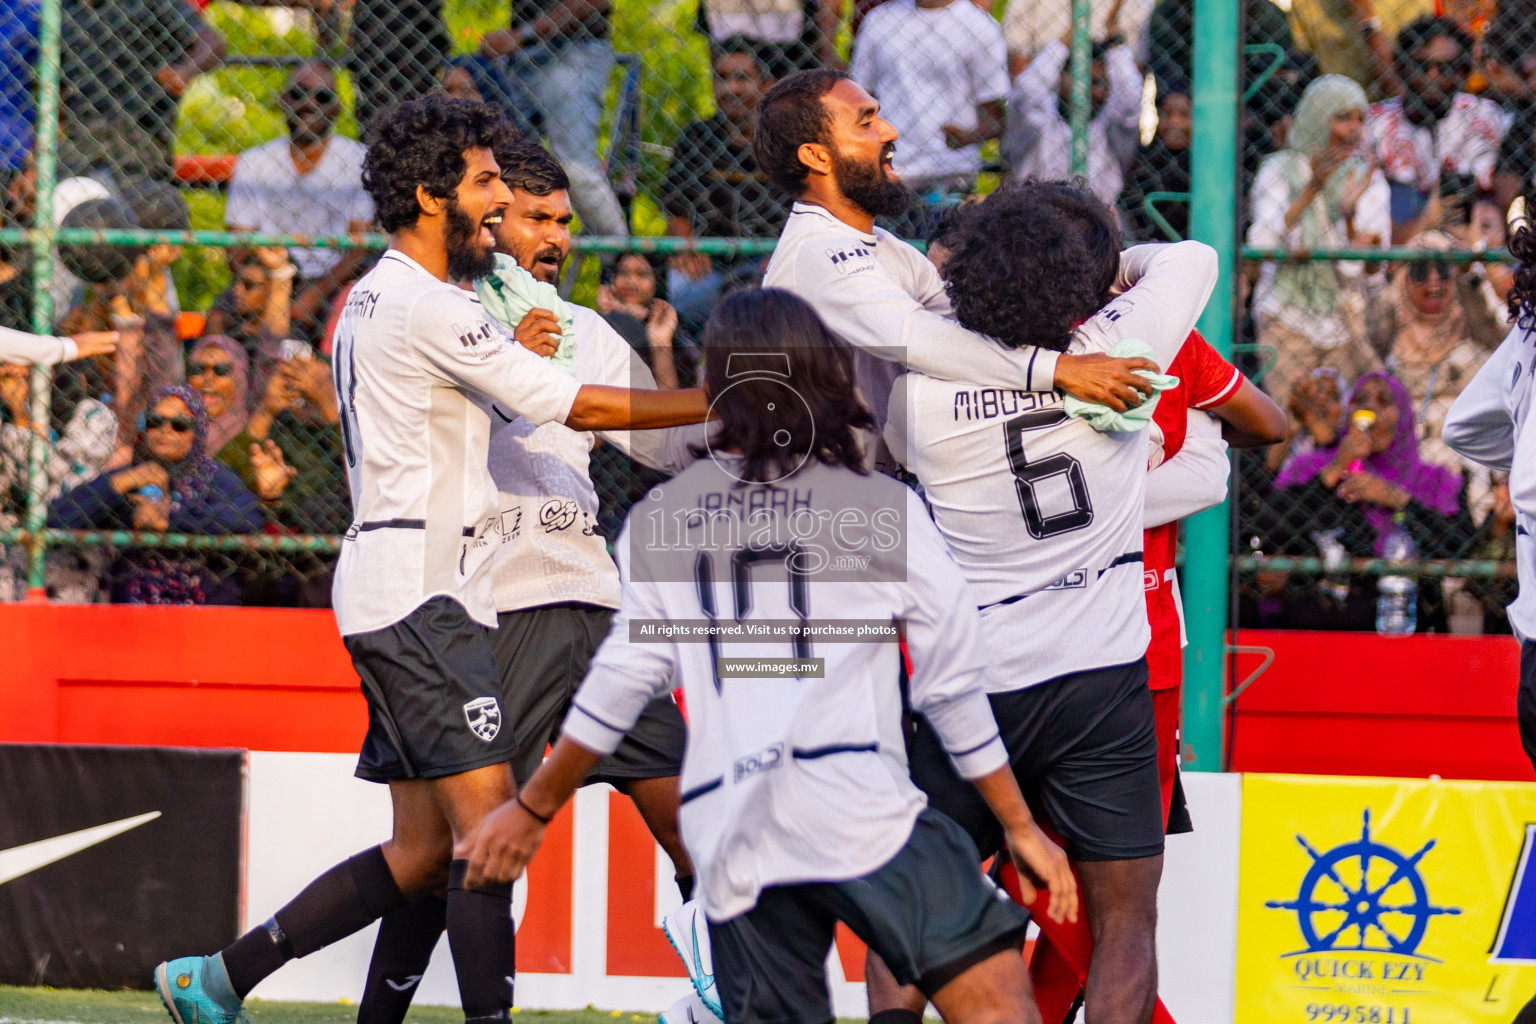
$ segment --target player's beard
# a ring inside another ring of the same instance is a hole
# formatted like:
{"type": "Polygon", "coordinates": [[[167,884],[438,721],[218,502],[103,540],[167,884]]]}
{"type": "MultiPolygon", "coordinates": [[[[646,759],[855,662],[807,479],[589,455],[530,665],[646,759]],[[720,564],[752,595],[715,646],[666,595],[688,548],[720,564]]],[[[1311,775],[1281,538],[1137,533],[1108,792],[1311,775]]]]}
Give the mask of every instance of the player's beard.
{"type": "Polygon", "coordinates": [[[845,198],[873,216],[897,216],[906,211],[914,198],[914,193],[905,183],[887,178],[883,167],[884,149],[876,161],[866,164],[845,158],[835,147],[830,147],[833,170],[839,189],[845,198]]]}
{"type": "Polygon", "coordinates": [[[446,233],[445,242],[448,278],[452,281],[481,278],[489,275],[495,268],[495,247],[481,248],[479,234],[481,225],[471,220],[459,207],[455,198],[450,195],[446,208],[446,233]]]}

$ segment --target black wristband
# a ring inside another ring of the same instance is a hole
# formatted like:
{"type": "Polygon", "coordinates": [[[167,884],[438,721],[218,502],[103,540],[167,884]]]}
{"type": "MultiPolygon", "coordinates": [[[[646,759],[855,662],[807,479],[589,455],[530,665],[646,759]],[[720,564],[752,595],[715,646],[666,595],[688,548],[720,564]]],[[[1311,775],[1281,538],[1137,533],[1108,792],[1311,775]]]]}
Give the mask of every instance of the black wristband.
{"type": "Polygon", "coordinates": [[[546,816],[541,814],[533,809],[524,801],[520,792],[514,795],[515,802],[529,815],[542,824],[547,826],[552,821],[552,816],[546,816]]]}

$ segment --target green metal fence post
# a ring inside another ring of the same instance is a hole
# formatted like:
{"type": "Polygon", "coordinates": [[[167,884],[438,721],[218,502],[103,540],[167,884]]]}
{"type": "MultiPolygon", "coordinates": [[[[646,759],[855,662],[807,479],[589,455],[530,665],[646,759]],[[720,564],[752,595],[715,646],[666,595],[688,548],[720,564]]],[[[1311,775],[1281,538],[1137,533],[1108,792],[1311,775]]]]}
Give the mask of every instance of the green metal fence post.
{"type": "Polygon", "coordinates": [[[1091,119],[1091,42],[1090,0],[1073,0],[1072,8],[1073,30],[1070,58],[1071,84],[1070,121],[1072,136],[1071,175],[1087,177],[1089,170],[1089,126],[1091,119]]]}
{"type": "MultiPolygon", "coordinates": [[[[39,57],[34,149],[37,175],[32,242],[33,296],[33,328],[36,333],[51,334],[53,313],[51,296],[53,203],[56,178],[56,151],[59,114],[59,92],[62,0],[42,0],[39,19],[39,57]]],[[[29,449],[27,516],[29,560],[28,600],[41,599],[44,594],[47,539],[42,535],[46,519],[46,432],[49,426],[52,375],[48,367],[34,366],[30,375],[30,419],[34,426],[29,449]]]]}
{"type": "MultiPolygon", "coordinates": [[[[1198,325],[1204,335],[1222,354],[1230,356],[1234,328],[1233,289],[1237,247],[1236,235],[1240,28],[1239,5],[1231,0],[1195,0],[1190,236],[1216,247],[1220,269],[1216,287],[1198,325]]],[[[1183,596],[1189,642],[1184,659],[1183,735],[1188,769],[1217,772],[1222,769],[1225,629],[1228,609],[1228,506],[1224,504],[1192,518],[1186,525],[1183,596]]]]}

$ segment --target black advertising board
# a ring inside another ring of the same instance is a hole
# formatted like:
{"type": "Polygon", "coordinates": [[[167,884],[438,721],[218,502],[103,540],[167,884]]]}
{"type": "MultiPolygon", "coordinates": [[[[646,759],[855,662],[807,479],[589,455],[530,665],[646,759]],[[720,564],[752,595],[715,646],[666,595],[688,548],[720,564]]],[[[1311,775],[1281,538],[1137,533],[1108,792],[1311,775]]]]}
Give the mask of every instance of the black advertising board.
{"type": "Polygon", "coordinates": [[[168,957],[218,951],[237,934],[241,882],[244,751],[73,745],[0,744],[0,984],[103,988],[149,988],[154,965],[168,957]]]}

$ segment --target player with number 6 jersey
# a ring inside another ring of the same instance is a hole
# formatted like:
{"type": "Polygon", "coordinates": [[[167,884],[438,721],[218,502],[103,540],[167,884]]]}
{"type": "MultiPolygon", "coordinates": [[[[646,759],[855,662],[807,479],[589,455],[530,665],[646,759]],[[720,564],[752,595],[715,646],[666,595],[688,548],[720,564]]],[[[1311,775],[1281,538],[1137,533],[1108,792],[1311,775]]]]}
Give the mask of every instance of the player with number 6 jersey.
{"type": "MultiPolygon", "coordinates": [[[[1096,944],[1089,970],[1087,1017],[1103,1024],[1145,1022],[1156,1001],[1155,920],[1164,839],[1152,705],[1145,656],[1150,636],[1143,590],[1143,531],[1150,409],[1108,424],[1069,414],[1066,399],[908,373],[892,389],[885,439],[893,455],[916,474],[951,553],[972,586],[990,651],[986,688],[1017,778],[1030,803],[1060,836],[1081,876],[1096,944]]],[[[1145,354],[1161,369],[1170,366],[1216,283],[1216,253],[1199,242],[1138,246],[1122,252],[1114,214],[1089,193],[1066,182],[1029,182],[996,192],[961,219],[944,271],[960,323],[1012,349],[1029,344],[1070,353],[1145,354]]],[[[995,823],[935,753],[931,730],[921,725],[912,745],[912,775],[936,807],[962,823],[985,856],[1003,845],[995,823]]],[[[922,1009],[911,993],[894,992],[875,970],[870,1009],[922,1009]]]]}

